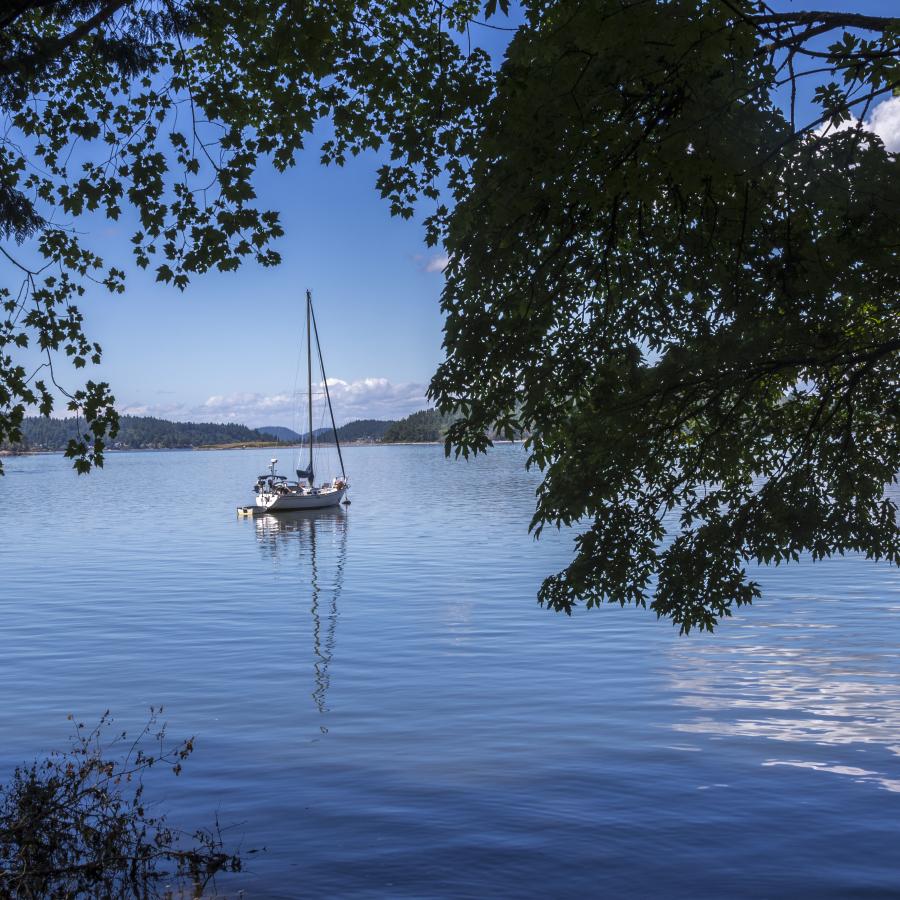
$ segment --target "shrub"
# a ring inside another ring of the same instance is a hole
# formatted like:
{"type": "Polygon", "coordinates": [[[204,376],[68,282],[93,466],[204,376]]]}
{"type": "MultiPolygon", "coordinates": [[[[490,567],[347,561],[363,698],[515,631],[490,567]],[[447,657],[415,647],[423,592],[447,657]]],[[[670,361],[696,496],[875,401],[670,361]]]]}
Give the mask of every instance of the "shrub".
{"type": "Polygon", "coordinates": [[[73,720],[74,734],[68,749],[16,769],[10,780],[0,787],[0,896],[23,898],[151,898],[200,895],[215,888],[216,873],[241,871],[241,856],[224,848],[219,822],[190,834],[170,828],[163,815],[152,815],[145,804],[143,777],[153,767],[169,767],[176,777],[193,749],[193,738],[176,745],[167,741],[165,727],[158,719],[163,710],[151,708],[147,724],[133,740],[123,730],[107,742],[104,737],[113,727],[108,710],[92,730],[73,720]]]}

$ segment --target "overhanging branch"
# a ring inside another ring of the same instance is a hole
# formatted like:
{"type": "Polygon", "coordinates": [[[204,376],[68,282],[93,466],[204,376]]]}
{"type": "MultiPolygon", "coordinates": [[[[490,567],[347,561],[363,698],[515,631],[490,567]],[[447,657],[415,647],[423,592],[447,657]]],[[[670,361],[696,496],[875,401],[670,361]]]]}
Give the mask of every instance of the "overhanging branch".
{"type": "Polygon", "coordinates": [[[822,24],[834,28],[856,28],[865,30],[882,32],[892,30],[900,31],[900,18],[863,15],[864,14],[820,11],[802,11],[796,12],[771,13],[762,15],[748,15],[748,20],[758,25],[803,26],[822,24]]]}
{"type": "Polygon", "coordinates": [[[11,72],[28,68],[37,63],[44,63],[56,57],[105,22],[121,9],[134,0],[109,0],[91,17],[78,25],[65,35],[61,37],[48,42],[36,51],[21,57],[4,60],[0,63],[0,72],[11,72]]]}

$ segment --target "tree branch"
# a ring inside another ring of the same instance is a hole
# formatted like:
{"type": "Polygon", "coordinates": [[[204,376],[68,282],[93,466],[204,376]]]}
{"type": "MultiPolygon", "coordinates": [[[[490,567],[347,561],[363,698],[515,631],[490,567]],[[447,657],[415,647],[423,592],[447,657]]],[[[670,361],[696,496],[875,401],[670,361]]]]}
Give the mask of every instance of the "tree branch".
{"type": "Polygon", "coordinates": [[[28,67],[39,62],[46,62],[70,47],[114,15],[119,10],[134,0],[109,0],[95,15],[81,23],[65,36],[49,42],[43,47],[36,51],[23,57],[4,60],[0,65],[0,72],[10,72],[28,67]]]}
{"type": "Polygon", "coordinates": [[[900,18],[892,17],[869,16],[861,14],[819,11],[803,11],[797,12],[772,13],[763,15],[751,15],[747,18],[755,24],[762,25],[772,24],[786,26],[813,25],[819,23],[832,27],[855,28],[866,30],[883,32],[892,29],[900,31],[900,18]]]}

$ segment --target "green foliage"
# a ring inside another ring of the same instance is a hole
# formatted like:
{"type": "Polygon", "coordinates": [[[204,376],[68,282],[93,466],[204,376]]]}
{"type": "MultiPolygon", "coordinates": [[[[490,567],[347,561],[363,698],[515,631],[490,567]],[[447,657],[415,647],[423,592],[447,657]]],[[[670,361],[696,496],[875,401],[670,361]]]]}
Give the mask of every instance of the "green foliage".
{"type": "Polygon", "coordinates": [[[900,470],[900,266],[900,161],[862,127],[827,131],[899,84],[898,20],[862,23],[882,31],[866,44],[847,32],[824,55],[804,45],[804,38],[847,25],[839,14],[769,15],[762,5],[675,0],[666,4],[596,0],[530,7],[530,22],[515,35],[482,123],[478,157],[450,221],[444,307],[446,357],[430,388],[440,407],[463,413],[447,434],[447,449],[465,454],[486,450],[489,431],[529,431],[530,462],[545,472],[532,528],[582,523],[572,565],[544,582],[539,599],[553,609],[570,612],[577,602],[649,605],[682,627],[708,629],[759,594],[747,566],[850,551],[900,564],[897,506],[884,491],[900,470]],[[822,119],[800,125],[778,107],[774,93],[809,59],[834,78],[819,91],[822,119]]]}
{"type": "Polygon", "coordinates": [[[149,722],[135,740],[122,732],[110,741],[104,739],[112,724],[108,712],[92,731],[78,722],[68,751],[54,753],[44,759],[16,769],[10,780],[0,787],[0,896],[27,898],[145,898],[201,895],[213,888],[216,873],[241,871],[241,856],[224,849],[218,825],[187,835],[170,828],[163,816],[150,813],[142,780],[152,767],[169,768],[177,776],[193,748],[193,739],[172,746],[166,739],[165,728],[157,723],[161,710],[151,710],[149,722]]]}
{"type": "Polygon", "coordinates": [[[381,440],[385,443],[404,443],[437,442],[443,440],[451,423],[455,420],[455,416],[451,414],[443,414],[434,408],[414,413],[403,419],[393,423],[386,430],[381,440]]]}

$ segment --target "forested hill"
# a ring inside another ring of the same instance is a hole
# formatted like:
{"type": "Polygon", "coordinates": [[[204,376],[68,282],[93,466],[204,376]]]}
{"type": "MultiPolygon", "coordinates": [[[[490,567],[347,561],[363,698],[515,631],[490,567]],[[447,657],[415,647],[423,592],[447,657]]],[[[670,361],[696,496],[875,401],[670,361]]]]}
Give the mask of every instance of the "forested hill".
{"type": "Polygon", "coordinates": [[[384,443],[425,442],[442,441],[447,427],[453,422],[455,417],[450,415],[445,415],[434,409],[418,411],[399,421],[395,422],[386,430],[382,439],[384,443]]]}
{"type": "Polygon", "coordinates": [[[388,429],[398,423],[388,420],[364,419],[350,422],[337,429],[339,440],[343,442],[366,441],[378,441],[382,439],[388,429]]]}
{"type": "MultiPolygon", "coordinates": [[[[404,419],[392,423],[386,430],[382,439],[382,443],[405,443],[444,442],[448,428],[459,417],[455,414],[443,414],[434,408],[414,413],[404,419]]],[[[509,435],[501,435],[494,432],[488,432],[487,436],[492,440],[499,440],[506,439],[509,435]]],[[[522,432],[517,430],[511,435],[517,439],[521,439],[525,436],[522,432]]]]}
{"type": "MultiPolygon", "coordinates": [[[[242,425],[210,423],[176,422],[150,417],[121,416],[118,436],[108,444],[113,449],[168,449],[239,443],[272,442],[272,437],[242,425]]],[[[77,426],[74,418],[60,419],[37,417],[26,417],[22,424],[23,441],[20,447],[26,450],[64,450],[69,440],[77,435],[77,426]]]]}
{"type": "Polygon", "coordinates": [[[289,428],[281,426],[260,426],[256,430],[275,439],[286,442],[290,442],[294,443],[300,441],[300,435],[296,432],[289,428]]]}
{"type": "MultiPolygon", "coordinates": [[[[152,417],[126,416],[121,417],[118,435],[109,444],[110,449],[168,449],[281,441],[287,443],[306,442],[306,436],[278,426],[251,429],[240,424],[175,422],[152,417]]],[[[430,409],[417,412],[399,421],[368,419],[352,421],[337,429],[341,443],[363,442],[410,443],[443,441],[445,432],[454,417],[430,409]]],[[[59,451],[65,450],[69,440],[77,436],[76,419],[49,419],[42,417],[26,417],[22,424],[23,442],[12,449],[59,451]]],[[[315,438],[318,443],[330,443],[334,438],[329,428],[316,431],[315,438]]]]}
{"type": "MultiPolygon", "coordinates": [[[[338,439],[343,443],[359,442],[376,442],[381,440],[388,428],[396,423],[392,420],[363,419],[349,422],[337,428],[338,439]]],[[[300,434],[290,429],[280,426],[261,426],[258,430],[277,439],[295,443],[306,442],[307,434],[300,434]]],[[[331,428],[322,428],[314,431],[315,441],[322,443],[329,443],[333,441],[333,434],[331,428]]]]}

